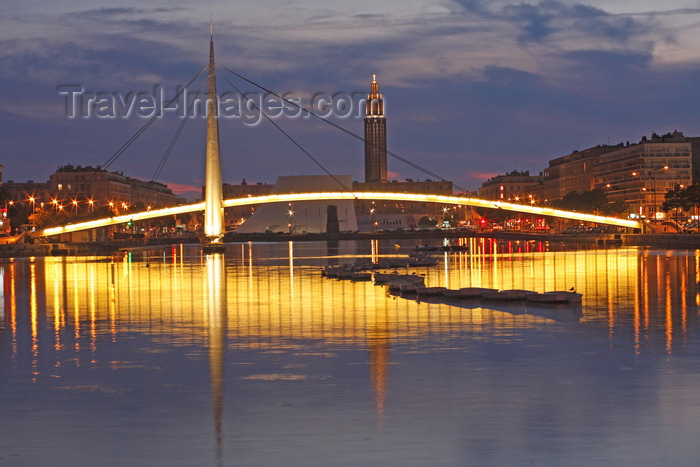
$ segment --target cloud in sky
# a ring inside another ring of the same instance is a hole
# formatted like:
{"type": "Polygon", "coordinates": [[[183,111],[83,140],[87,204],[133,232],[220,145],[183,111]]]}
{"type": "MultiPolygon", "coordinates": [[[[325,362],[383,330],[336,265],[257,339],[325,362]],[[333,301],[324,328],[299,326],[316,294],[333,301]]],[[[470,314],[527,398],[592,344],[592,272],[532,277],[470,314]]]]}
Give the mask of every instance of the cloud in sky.
{"type": "MultiPolygon", "coordinates": [[[[0,71],[5,85],[0,89],[0,138],[4,143],[0,157],[6,180],[46,179],[61,163],[101,164],[144,123],[138,120],[91,121],[66,119],[56,85],[72,83],[93,91],[144,92],[158,85],[170,90],[192,78],[208,61],[208,15],[212,11],[218,62],[278,92],[295,92],[308,97],[318,92],[367,92],[371,74],[376,72],[387,103],[389,149],[465,187],[477,188],[481,175],[509,171],[516,167],[540,172],[550,159],[597,144],[639,139],[644,134],[678,129],[692,135],[700,134],[696,121],[697,79],[700,72],[700,9],[688,8],[687,2],[615,1],[414,0],[375,2],[245,0],[233,3],[217,0],[194,6],[179,0],[118,5],[98,0],[76,0],[51,3],[9,0],[8,13],[0,21],[0,71]]],[[[253,129],[227,121],[222,126],[224,181],[274,182],[276,175],[318,173],[319,168],[267,123],[253,129]]],[[[349,173],[362,180],[362,144],[315,121],[282,119],[279,124],[334,173],[349,173]]],[[[135,177],[150,179],[178,124],[164,118],[111,168],[135,177]]],[[[203,126],[189,122],[160,178],[182,186],[196,185],[203,172],[203,126]]],[[[397,179],[425,177],[391,159],[388,166],[397,179]]],[[[361,118],[335,121],[361,135],[361,118]]],[[[246,92],[254,89],[240,80],[234,82],[246,92]]],[[[219,91],[231,88],[220,78],[219,91]]]]}

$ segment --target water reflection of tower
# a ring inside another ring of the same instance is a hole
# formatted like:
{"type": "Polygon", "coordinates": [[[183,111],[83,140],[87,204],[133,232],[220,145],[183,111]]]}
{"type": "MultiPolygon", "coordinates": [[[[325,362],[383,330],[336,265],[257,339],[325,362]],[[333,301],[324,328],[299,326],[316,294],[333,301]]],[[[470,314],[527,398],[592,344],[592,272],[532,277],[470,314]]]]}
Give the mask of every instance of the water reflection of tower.
{"type": "Polygon", "coordinates": [[[370,374],[375,401],[375,409],[377,414],[379,426],[383,425],[388,382],[390,358],[389,327],[385,312],[377,309],[376,321],[373,326],[368,325],[368,343],[370,374]]]}
{"type": "Polygon", "coordinates": [[[387,155],[386,122],[384,111],[383,97],[378,91],[378,85],[376,79],[376,75],[373,75],[370,94],[368,96],[366,104],[365,129],[365,183],[380,182],[387,182],[387,155]]]}
{"type": "Polygon", "coordinates": [[[210,372],[212,391],[212,398],[217,459],[220,465],[222,460],[222,434],[224,383],[224,371],[227,327],[225,270],[224,254],[217,253],[206,256],[207,278],[207,316],[209,332],[209,350],[210,372]]]}
{"type": "Polygon", "coordinates": [[[5,310],[4,289],[4,267],[0,265],[0,330],[5,329],[5,310]]]}

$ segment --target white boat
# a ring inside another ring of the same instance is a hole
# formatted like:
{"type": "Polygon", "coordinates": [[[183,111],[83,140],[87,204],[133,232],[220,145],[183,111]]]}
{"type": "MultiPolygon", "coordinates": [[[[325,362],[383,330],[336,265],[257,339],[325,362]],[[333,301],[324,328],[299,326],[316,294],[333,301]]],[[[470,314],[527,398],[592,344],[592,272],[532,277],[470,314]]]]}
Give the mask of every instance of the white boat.
{"type": "Polygon", "coordinates": [[[373,277],[375,284],[408,283],[423,285],[424,281],[424,277],[416,274],[381,273],[373,272],[373,277]]]}
{"type": "Polygon", "coordinates": [[[526,300],[537,303],[582,303],[582,294],[571,291],[551,291],[549,292],[540,293],[528,296],[526,300]]]}
{"type": "Polygon", "coordinates": [[[451,289],[445,290],[443,296],[451,298],[480,298],[482,292],[496,292],[497,289],[486,288],[476,287],[467,287],[454,290],[456,289],[451,289]]]}
{"type": "Polygon", "coordinates": [[[443,295],[443,292],[447,289],[444,287],[416,287],[415,291],[417,295],[422,296],[438,296],[443,295]]]}
{"type": "Polygon", "coordinates": [[[512,301],[525,300],[529,296],[537,293],[535,292],[518,289],[513,289],[509,290],[487,291],[481,293],[481,298],[488,300],[495,300],[512,301]]]}

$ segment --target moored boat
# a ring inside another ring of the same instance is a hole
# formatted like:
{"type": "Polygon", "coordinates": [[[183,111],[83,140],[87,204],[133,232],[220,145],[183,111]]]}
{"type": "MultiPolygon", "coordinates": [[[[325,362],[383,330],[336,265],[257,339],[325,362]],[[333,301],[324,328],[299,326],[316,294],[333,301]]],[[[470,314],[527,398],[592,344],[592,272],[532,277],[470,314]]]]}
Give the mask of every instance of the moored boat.
{"type": "Polygon", "coordinates": [[[536,303],[581,303],[582,299],[582,294],[571,291],[551,291],[547,292],[534,294],[527,297],[528,301],[536,303]]]}
{"type": "Polygon", "coordinates": [[[374,272],[373,277],[375,284],[405,283],[410,283],[423,285],[424,281],[424,277],[416,274],[382,273],[374,272]]]}
{"type": "Polygon", "coordinates": [[[467,287],[454,290],[454,289],[445,290],[443,295],[450,298],[480,298],[482,292],[496,292],[498,289],[475,287],[467,287]]]}
{"type": "Polygon", "coordinates": [[[422,296],[438,296],[443,295],[443,292],[447,289],[444,287],[416,287],[415,291],[417,295],[422,296]]]}
{"type": "Polygon", "coordinates": [[[486,300],[493,300],[514,301],[525,300],[528,295],[536,294],[536,292],[518,289],[513,289],[509,290],[487,291],[481,293],[480,297],[486,300]]]}
{"type": "Polygon", "coordinates": [[[372,273],[368,272],[352,272],[350,278],[354,281],[370,281],[372,278],[372,273]]]}

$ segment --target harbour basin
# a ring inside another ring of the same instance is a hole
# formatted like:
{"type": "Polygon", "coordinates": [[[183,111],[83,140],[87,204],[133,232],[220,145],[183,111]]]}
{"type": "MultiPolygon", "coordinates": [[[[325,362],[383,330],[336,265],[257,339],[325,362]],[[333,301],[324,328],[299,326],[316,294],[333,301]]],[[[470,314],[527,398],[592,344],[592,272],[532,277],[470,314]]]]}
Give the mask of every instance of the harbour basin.
{"type": "Polygon", "coordinates": [[[500,242],[488,239],[463,239],[468,251],[438,252],[437,265],[399,270],[424,276],[427,286],[448,288],[475,287],[545,291],[574,289],[583,295],[579,308],[466,300],[455,304],[395,294],[373,282],[323,278],[322,267],[405,257],[420,241],[348,241],[232,243],[225,254],[206,255],[195,245],[125,251],[110,257],[52,257],[3,260],[0,265],[3,282],[0,316],[0,463],[4,465],[386,465],[620,465],[697,465],[700,371],[698,327],[698,251],[633,248],[580,248],[536,242],[500,242]]]}

